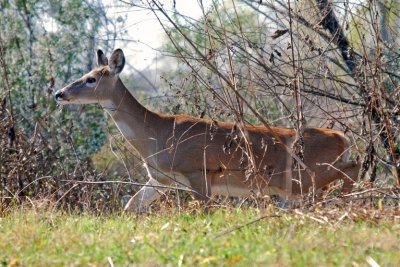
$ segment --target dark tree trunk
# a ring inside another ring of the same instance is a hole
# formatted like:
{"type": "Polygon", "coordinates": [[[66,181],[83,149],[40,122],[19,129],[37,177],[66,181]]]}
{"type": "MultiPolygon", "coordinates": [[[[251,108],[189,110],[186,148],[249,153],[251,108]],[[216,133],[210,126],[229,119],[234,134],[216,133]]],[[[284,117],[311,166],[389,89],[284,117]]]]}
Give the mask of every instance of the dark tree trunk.
{"type": "MultiPolygon", "coordinates": [[[[342,57],[348,69],[348,74],[357,81],[356,69],[357,63],[348,40],[344,34],[343,30],[332,8],[331,2],[328,0],[315,0],[320,11],[321,17],[321,25],[327,30],[328,30],[333,37],[333,42],[337,45],[341,52],[342,57]]],[[[372,95],[364,85],[360,83],[359,88],[359,93],[365,100],[365,105],[371,119],[376,126],[376,129],[379,133],[380,139],[384,147],[390,156],[390,162],[396,169],[398,184],[400,184],[400,167],[398,162],[398,158],[395,153],[393,153],[390,143],[388,130],[385,125],[380,112],[382,109],[379,101],[371,96],[372,95]]]]}

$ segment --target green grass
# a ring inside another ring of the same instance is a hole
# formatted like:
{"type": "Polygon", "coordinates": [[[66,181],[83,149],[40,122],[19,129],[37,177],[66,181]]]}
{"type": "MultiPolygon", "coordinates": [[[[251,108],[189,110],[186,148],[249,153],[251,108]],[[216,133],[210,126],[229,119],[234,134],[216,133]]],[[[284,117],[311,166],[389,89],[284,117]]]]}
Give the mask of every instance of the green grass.
{"type": "Polygon", "coordinates": [[[225,265],[252,266],[368,266],[367,257],[371,257],[382,266],[400,266],[400,227],[398,219],[365,219],[355,216],[350,219],[335,220],[312,213],[304,215],[293,212],[287,212],[272,210],[261,213],[254,209],[218,209],[209,214],[201,213],[169,211],[139,216],[115,214],[102,216],[95,215],[25,210],[21,209],[10,212],[0,219],[0,261],[3,266],[21,265],[26,266],[108,266],[110,260],[117,266],[180,266],[191,266],[204,265],[221,266],[225,265]],[[264,215],[267,217],[236,230],[227,232],[264,215]],[[279,217],[268,217],[271,214],[279,217]]]}

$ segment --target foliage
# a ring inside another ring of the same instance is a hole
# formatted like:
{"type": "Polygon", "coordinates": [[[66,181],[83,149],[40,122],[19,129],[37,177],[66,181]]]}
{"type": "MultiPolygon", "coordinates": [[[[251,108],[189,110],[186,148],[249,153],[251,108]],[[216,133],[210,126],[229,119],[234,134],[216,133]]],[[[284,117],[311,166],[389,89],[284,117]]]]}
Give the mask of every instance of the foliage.
{"type": "Polygon", "coordinates": [[[168,28],[168,38],[162,47],[166,55],[178,58],[177,67],[170,72],[165,71],[163,77],[168,86],[166,90],[170,96],[169,100],[173,102],[169,111],[173,113],[188,113],[202,117],[206,116],[216,120],[239,120],[237,110],[244,109],[244,115],[250,123],[261,124],[247,109],[235,100],[235,96],[228,89],[226,83],[219,75],[225,75],[236,85],[236,89],[251,102],[264,117],[273,121],[281,120],[281,115],[278,111],[279,105],[274,96],[268,99],[262,89],[263,85],[253,82],[253,77],[257,62],[254,58],[249,57],[250,54],[257,55],[262,47],[266,46],[267,24],[257,16],[256,12],[249,8],[241,5],[234,10],[231,2],[226,1],[222,4],[214,3],[206,13],[205,17],[200,20],[184,17],[175,12],[172,18],[177,26],[168,28]],[[203,59],[205,59],[216,68],[209,69],[203,59]],[[175,93],[176,99],[171,92],[175,93]],[[216,73],[216,69],[221,73],[216,73]],[[258,98],[262,94],[262,99],[258,98]]]}
{"type": "MultiPolygon", "coordinates": [[[[168,38],[162,48],[166,55],[177,59],[176,68],[162,75],[164,84],[162,101],[149,103],[158,111],[170,113],[189,113],[198,117],[256,124],[266,124],[293,127],[301,133],[299,113],[305,116],[304,125],[311,127],[331,127],[345,131],[352,141],[352,157],[363,162],[363,174],[368,172],[371,183],[378,177],[378,185],[392,185],[400,170],[399,141],[399,62],[397,2],[389,0],[380,6],[373,1],[341,7],[334,2],[322,0],[308,1],[214,1],[198,20],[165,9],[155,0],[143,9],[154,11],[165,28],[168,38]],[[387,15],[383,20],[376,15],[386,11],[387,15]],[[383,38],[383,32],[390,32],[387,39],[383,38]],[[341,23],[330,23],[335,19],[341,23]]],[[[109,127],[103,111],[94,106],[74,107],[58,110],[51,96],[46,96],[93,67],[93,52],[98,46],[111,50],[124,20],[111,21],[107,16],[101,1],[52,1],[28,0],[0,1],[0,101],[0,198],[6,204],[17,201],[19,196],[32,197],[49,196],[67,203],[69,198],[81,206],[96,206],[87,192],[94,192],[98,200],[105,188],[65,182],[73,179],[91,181],[106,179],[94,170],[90,158],[101,158],[100,172],[109,167],[110,154],[99,152],[108,137],[102,130],[109,127]]],[[[127,158],[134,158],[121,143],[109,146],[119,148],[118,154],[131,181],[129,171],[137,169],[136,162],[125,164],[127,158]]],[[[117,195],[121,194],[121,187],[112,187],[110,197],[116,204],[117,195]]],[[[139,8],[144,2],[132,1],[132,5],[139,8]]],[[[148,96],[148,92],[141,92],[140,102],[148,96]]],[[[111,166],[115,170],[121,166],[111,166]]]]}
{"type": "Polygon", "coordinates": [[[2,200],[9,199],[17,200],[18,196],[47,197],[51,193],[57,192],[54,196],[59,197],[64,193],[61,180],[73,177],[90,177],[93,172],[89,158],[90,154],[100,149],[107,139],[104,129],[107,125],[107,118],[102,110],[94,106],[81,108],[71,107],[63,111],[56,104],[51,93],[60,88],[94,66],[94,52],[99,46],[112,49],[116,32],[110,32],[108,25],[112,22],[105,16],[101,2],[72,0],[60,1],[18,0],[18,1],[0,1],[0,57],[1,63],[0,88],[1,110],[0,121],[1,125],[0,144],[1,148],[0,165],[0,196],[2,200]],[[103,36],[103,40],[97,39],[99,34],[103,36]]]}

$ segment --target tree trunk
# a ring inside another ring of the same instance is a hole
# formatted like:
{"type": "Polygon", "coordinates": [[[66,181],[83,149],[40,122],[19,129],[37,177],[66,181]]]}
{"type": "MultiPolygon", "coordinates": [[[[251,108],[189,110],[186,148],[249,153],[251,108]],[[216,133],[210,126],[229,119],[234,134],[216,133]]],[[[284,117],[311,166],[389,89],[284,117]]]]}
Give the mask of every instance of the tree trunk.
{"type": "MultiPolygon", "coordinates": [[[[331,2],[328,0],[315,0],[320,11],[321,17],[321,23],[324,28],[329,31],[333,38],[333,42],[337,45],[341,52],[342,57],[348,69],[348,73],[353,79],[357,81],[356,70],[357,63],[353,53],[351,53],[351,47],[335,14],[332,8],[331,2]]],[[[376,129],[379,134],[380,139],[390,158],[390,162],[395,169],[396,167],[395,176],[397,175],[397,182],[400,186],[400,163],[398,163],[398,157],[391,146],[389,138],[394,135],[389,133],[384,123],[384,119],[381,115],[382,108],[378,99],[373,98],[369,90],[363,84],[359,84],[359,94],[365,99],[366,109],[368,109],[371,119],[376,127],[376,129]]],[[[386,23],[380,23],[380,34],[389,39],[389,35],[385,33],[386,23]]],[[[379,2],[378,5],[383,5],[383,10],[387,10],[386,9],[383,3],[379,2]]],[[[379,20],[382,22],[382,20],[386,21],[385,16],[379,20]]]]}

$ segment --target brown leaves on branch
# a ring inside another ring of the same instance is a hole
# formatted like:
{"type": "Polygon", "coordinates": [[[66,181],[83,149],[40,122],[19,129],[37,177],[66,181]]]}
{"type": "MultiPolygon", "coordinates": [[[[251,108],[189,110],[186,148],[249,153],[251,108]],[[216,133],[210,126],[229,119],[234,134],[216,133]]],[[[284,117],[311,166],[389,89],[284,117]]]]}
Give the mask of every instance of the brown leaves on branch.
{"type": "Polygon", "coordinates": [[[272,39],[276,39],[282,36],[288,32],[290,30],[286,29],[283,29],[279,30],[280,29],[276,30],[272,36],[271,37],[272,39]]]}

